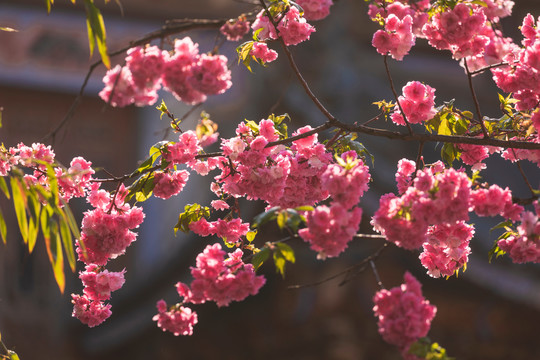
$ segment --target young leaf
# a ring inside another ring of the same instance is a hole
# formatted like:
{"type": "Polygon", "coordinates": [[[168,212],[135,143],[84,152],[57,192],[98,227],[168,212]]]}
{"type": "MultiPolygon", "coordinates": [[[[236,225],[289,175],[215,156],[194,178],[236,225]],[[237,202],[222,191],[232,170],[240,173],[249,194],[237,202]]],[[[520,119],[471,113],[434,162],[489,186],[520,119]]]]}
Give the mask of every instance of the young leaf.
{"type": "Polygon", "coordinates": [[[66,254],[71,270],[75,273],[76,265],[75,251],[74,251],[72,235],[68,225],[64,219],[65,218],[59,218],[58,223],[59,223],[61,238],[64,250],[66,254]]]}
{"type": "Polygon", "coordinates": [[[269,209],[263,213],[262,213],[258,215],[253,218],[252,228],[256,228],[259,227],[264,224],[275,219],[276,219],[277,215],[276,214],[277,212],[280,208],[276,206],[269,209]]]}
{"type": "Polygon", "coordinates": [[[252,264],[255,270],[257,270],[269,257],[270,253],[270,249],[266,247],[263,247],[259,252],[255,253],[252,259],[252,264]]]}

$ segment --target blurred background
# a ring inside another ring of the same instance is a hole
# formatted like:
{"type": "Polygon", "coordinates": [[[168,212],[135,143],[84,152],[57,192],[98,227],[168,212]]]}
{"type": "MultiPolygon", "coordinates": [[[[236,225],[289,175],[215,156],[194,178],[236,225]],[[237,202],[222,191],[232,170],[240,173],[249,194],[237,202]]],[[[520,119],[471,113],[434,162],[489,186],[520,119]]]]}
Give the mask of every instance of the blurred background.
{"type": "MultiPolygon", "coordinates": [[[[4,342],[24,360],[33,359],[325,359],[345,360],[378,359],[400,359],[399,352],[380,338],[372,311],[372,298],[378,286],[369,268],[340,285],[343,277],[315,286],[309,286],[360,262],[381,247],[381,240],[355,239],[341,257],[320,262],[302,241],[290,243],[297,253],[297,264],[288,265],[285,280],[275,272],[271,263],[261,267],[268,280],[258,295],[220,309],[211,303],[192,307],[200,316],[192,337],[177,337],[161,331],[151,319],[156,312],[155,302],[163,298],[170,304],[180,301],[173,285],[179,281],[190,281],[189,267],[195,264],[195,255],[213,239],[203,239],[180,233],[175,237],[172,230],[185,204],[196,202],[206,205],[212,200],[208,190],[209,180],[193,174],[187,187],[177,198],[166,201],[151,199],[142,205],[147,216],[137,239],[122,257],[110,262],[107,268],[116,271],[126,268],[126,285],[112,295],[112,317],[92,330],[71,317],[70,293],[81,293],[82,286],[76,274],[67,273],[66,293],[61,295],[55,283],[43,244],[39,242],[31,256],[23,245],[12,215],[7,245],[0,245],[0,331],[4,342]],[[287,289],[293,285],[307,285],[297,290],[287,289]]],[[[387,288],[399,285],[406,270],[412,272],[423,284],[424,295],[439,308],[429,335],[458,359],[540,359],[537,331],[540,320],[540,273],[537,265],[512,265],[505,257],[488,264],[487,253],[498,234],[488,230],[502,219],[471,219],[477,229],[467,272],[449,280],[429,278],[419,262],[417,253],[390,247],[375,261],[382,281],[387,288]]],[[[1,0],[0,5],[0,25],[19,30],[15,33],[0,32],[0,105],[3,109],[0,139],[6,146],[39,142],[62,121],[76,97],[90,65],[98,59],[89,57],[83,2],[74,6],[68,0],[56,2],[49,16],[43,0],[1,0]]],[[[338,0],[327,19],[313,23],[317,30],[309,41],[291,49],[302,72],[315,93],[333,114],[344,122],[366,121],[378,113],[373,101],[392,99],[382,59],[370,44],[376,26],[368,19],[364,1],[338,0]]],[[[74,156],[82,156],[115,175],[129,174],[146,155],[150,146],[165,137],[168,124],[154,107],[117,109],[106,106],[97,96],[102,87],[103,67],[98,67],[91,77],[82,100],[70,121],[47,143],[52,145],[60,161],[67,165],[74,156]]],[[[202,109],[209,113],[224,138],[232,136],[237,123],[245,119],[258,121],[271,113],[292,115],[291,130],[309,123],[314,126],[326,121],[302,90],[277,44],[272,47],[280,53],[278,60],[266,68],[253,64],[254,74],[236,64],[235,43],[225,43],[219,51],[229,58],[234,86],[223,95],[211,97],[187,119],[182,128],[193,128],[202,109]]],[[[123,0],[121,4],[97,2],[104,15],[110,51],[125,47],[129,42],[161,27],[168,18],[230,18],[255,9],[249,2],[228,0],[123,0]]],[[[396,88],[416,79],[436,88],[436,105],[454,99],[458,109],[473,110],[465,74],[447,52],[434,52],[422,39],[402,62],[389,61],[396,88]]],[[[373,180],[361,203],[365,212],[361,232],[372,232],[368,220],[377,208],[380,195],[395,190],[394,176],[399,158],[416,159],[417,144],[360,135],[360,140],[376,158],[370,167],[373,180]]],[[[528,197],[527,189],[515,166],[496,157],[489,159],[485,180],[511,187],[516,197],[528,197]]],[[[475,78],[475,86],[484,115],[499,117],[497,91],[488,73],[475,78]]],[[[518,28],[525,13],[540,14],[538,2],[531,0],[517,3],[513,18],[503,20],[504,29],[517,41],[521,39],[518,28]]],[[[217,31],[209,30],[177,35],[193,37],[202,53],[212,50],[217,40],[217,31]]],[[[164,92],[159,94],[178,118],[192,109],[164,92]]],[[[259,244],[286,236],[269,225],[256,237],[259,244]]],[[[263,210],[263,205],[240,202],[245,220],[263,210]]],[[[440,148],[431,144],[423,151],[427,163],[437,160],[440,148]]],[[[537,167],[525,162],[525,169],[536,186],[540,178],[537,167]]],[[[79,221],[87,207],[83,200],[72,204],[79,221]]],[[[123,63],[123,54],[112,59],[113,64],[123,63]]],[[[0,202],[5,215],[11,203],[0,202]]],[[[392,128],[381,121],[376,126],[392,128]]]]}

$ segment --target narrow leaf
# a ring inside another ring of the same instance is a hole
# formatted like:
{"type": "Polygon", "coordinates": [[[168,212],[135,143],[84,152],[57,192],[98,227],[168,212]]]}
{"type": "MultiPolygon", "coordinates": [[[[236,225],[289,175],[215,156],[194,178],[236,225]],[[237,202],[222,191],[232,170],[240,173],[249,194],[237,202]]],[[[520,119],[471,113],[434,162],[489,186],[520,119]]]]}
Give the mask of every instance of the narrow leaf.
{"type": "Polygon", "coordinates": [[[55,224],[49,229],[51,230],[50,237],[45,239],[47,251],[48,256],[51,264],[55,279],[60,290],[63,295],[65,287],[65,276],[63,270],[64,266],[62,250],[60,236],[57,225],[55,224]]]}
{"type": "Polygon", "coordinates": [[[28,229],[28,248],[30,254],[33,250],[34,249],[39,231],[40,214],[41,210],[41,204],[39,200],[33,192],[28,192],[28,202],[27,202],[29,210],[28,229]]]}
{"type": "Polygon", "coordinates": [[[106,31],[102,15],[98,8],[94,5],[93,0],[85,0],[85,5],[87,20],[88,35],[89,37],[90,54],[92,55],[94,47],[94,44],[97,44],[98,50],[101,56],[104,65],[110,70],[110,61],[109,57],[107,53],[106,36],[106,31]]]}
{"type": "Polygon", "coordinates": [[[10,180],[13,197],[13,201],[16,215],[19,227],[25,245],[28,241],[28,226],[26,213],[25,206],[26,199],[24,195],[23,196],[24,191],[21,184],[17,178],[13,177],[10,180]]]}
{"type": "Polygon", "coordinates": [[[0,189],[9,200],[10,198],[10,193],[6,182],[4,178],[5,177],[0,177],[0,189]]]}
{"type": "Polygon", "coordinates": [[[69,226],[64,219],[65,218],[60,218],[58,222],[59,223],[61,238],[64,250],[66,254],[72,272],[75,272],[76,264],[75,251],[74,251],[72,234],[71,233],[69,226]]]}
{"type": "Polygon", "coordinates": [[[7,228],[2,210],[0,208],[0,235],[2,238],[3,243],[6,244],[7,234],[7,228]]]}

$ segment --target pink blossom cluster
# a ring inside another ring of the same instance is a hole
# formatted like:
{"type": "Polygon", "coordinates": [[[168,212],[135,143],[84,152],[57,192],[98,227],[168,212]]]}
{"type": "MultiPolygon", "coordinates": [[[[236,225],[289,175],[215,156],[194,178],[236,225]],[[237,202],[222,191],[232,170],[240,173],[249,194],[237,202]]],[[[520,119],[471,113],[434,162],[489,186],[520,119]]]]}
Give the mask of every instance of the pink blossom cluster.
{"type": "Polygon", "coordinates": [[[86,200],[96,209],[85,211],[82,222],[81,237],[76,243],[79,260],[87,264],[105,265],[109,259],[113,259],[120,255],[124,254],[126,249],[136,238],[136,234],[130,230],[137,228],[142,222],[144,218],[144,214],[141,208],[136,206],[132,207],[124,201],[127,191],[122,186],[114,197],[106,191],[98,189],[94,187],[86,200]]]}
{"type": "Polygon", "coordinates": [[[90,186],[92,176],[95,172],[91,167],[92,163],[81,157],[76,157],[72,160],[68,169],[58,166],[55,162],[55,154],[51,147],[40,143],[34,143],[30,146],[20,143],[15,147],[11,147],[5,150],[0,153],[0,176],[7,176],[10,170],[15,166],[23,167],[30,172],[23,176],[26,186],[41,185],[50,190],[50,180],[47,174],[47,167],[44,163],[53,166],[55,178],[58,188],[58,195],[67,202],[74,197],[81,197],[85,196],[90,186]]]}
{"type": "Polygon", "coordinates": [[[485,146],[476,145],[470,144],[459,144],[458,147],[461,152],[461,159],[464,163],[468,165],[472,165],[472,170],[481,170],[486,168],[486,165],[481,162],[489,157],[490,153],[489,148],[485,146]]]}
{"type": "Polygon", "coordinates": [[[303,10],[305,19],[310,21],[314,21],[323,19],[328,16],[330,12],[330,8],[332,4],[332,0],[297,0],[296,2],[303,10]]]}
{"type": "Polygon", "coordinates": [[[307,213],[306,218],[307,227],[299,230],[298,234],[302,239],[310,244],[310,248],[318,253],[317,259],[325,259],[328,257],[335,257],[345,250],[348,244],[357,232],[362,216],[362,209],[357,207],[348,209],[338,202],[334,202],[330,207],[323,205],[317,206],[314,210],[307,213]]]}
{"type": "Polygon", "coordinates": [[[72,316],[77,318],[83,323],[91,327],[97,326],[107,319],[111,314],[111,305],[103,302],[110,299],[111,292],[120,289],[124,283],[124,276],[125,270],[118,272],[110,272],[95,264],[87,264],[84,272],[80,272],[79,276],[84,286],[83,295],[72,294],[72,302],[74,305],[72,316]]]}
{"type": "Polygon", "coordinates": [[[100,189],[98,184],[92,184],[87,200],[95,209],[85,212],[82,222],[81,237],[76,242],[76,250],[79,260],[86,264],[85,272],[80,272],[79,276],[84,286],[83,295],[72,294],[72,302],[74,306],[72,316],[77,318],[83,323],[91,327],[98,325],[107,319],[111,314],[110,305],[103,302],[110,299],[111,292],[120,289],[124,283],[124,272],[110,272],[104,268],[109,259],[113,259],[124,253],[126,248],[136,239],[136,234],[130,230],[138,227],[144,219],[144,214],[140,207],[132,207],[124,201],[127,191],[122,185],[114,196],[108,192],[100,189]]]}
{"type": "Polygon", "coordinates": [[[184,297],[184,302],[190,302],[196,304],[204,303],[207,301],[214,301],[220,307],[229,305],[231,301],[241,301],[250,295],[255,295],[264,284],[266,279],[262,276],[257,276],[253,267],[251,264],[245,264],[242,260],[243,250],[237,249],[226,258],[226,253],[222,249],[220,244],[208,245],[203,252],[198,255],[196,259],[196,267],[191,267],[191,273],[193,277],[190,287],[180,281],[177,285],[177,290],[180,296],[184,297]]]}
{"type": "Polygon", "coordinates": [[[426,336],[429,331],[432,321],[435,316],[437,310],[435,306],[430,304],[422,295],[421,284],[407,271],[404,276],[405,283],[398,287],[395,287],[389,290],[383,289],[376,293],[373,300],[375,305],[373,309],[376,317],[378,317],[378,330],[385,341],[398,347],[405,358],[410,346],[419,339],[426,336]]]}
{"type": "Polygon", "coordinates": [[[249,223],[243,223],[240,218],[236,218],[229,220],[219,219],[215,221],[209,222],[204,217],[199,220],[191,223],[189,225],[190,230],[201,236],[215,235],[221,238],[228,243],[233,244],[239,241],[241,237],[246,235],[249,230],[249,223]]]}
{"type": "Polygon", "coordinates": [[[275,50],[269,49],[265,42],[254,42],[251,50],[250,55],[256,58],[260,63],[264,64],[276,60],[278,56],[278,54],[275,50]]]}
{"type": "Polygon", "coordinates": [[[307,23],[305,18],[299,12],[298,8],[291,6],[283,16],[279,15],[273,20],[280,22],[277,25],[277,33],[274,26],[270,20],[266,15],[264,10],[258,13],[256,20],[252,23],[252,30],[257,33],[258,39],[262,40],[273,39],[277,39],[279,35],[287,46],[298,44],[309,39],[311,34],[315,31],[314,27],[307,23]]]}
{"type": "Polygon", "coordinates": [[[168,310],[165,300],[159,300],[157,303],[158,314],[153,317],[153,321],[157,321],[157,325],[164,331],[172,332],[175,336],[184,335],[192,335],[194,326],[198,321],[197,313],[191,310],[190,308],[178,305],[173,306],[168,310]]]}
{"type": "Polygon", "coordinates": [[[94,301],[90,299],[85,295],[72,294],[72,302],[74,305],[72,316],[77,318],[84,324],[90,327],[94,327],[100,324],[110,317],[112,313],[110,309],[112,305],[103,303],[102,301],[94,301]]]}
{"type": "Polygon", "coordinates": [[[439,12],[432,16],[429,22],[425,24],[422,30],[430,45],[440,50],[450,50],[455,59],[460,59],[465,57],[477,55],[482,53],[489,40],[487,36],[483,35],[484,29],[489,25],[482,6],[470,6],[465,3],[459,3],[452,9],[448,9],[443,12],[439,12]]]}
{"type": "Polygon", "coordinates": [[[499,88],[506,92],[513,92],[515,99],[520,100],[516,105],[516,109],[520,111],[535,109],[540,101],[540,86],[538,82],[540,79],[540,39],[538,25],[532,15],[528,14],[524,19],[521,27],[521,31],[524,37],[522,43],[523,47],[519,48],[516,44],[512,48],[508,48],[503,58],[509,65],[492,69],[493,78],[499,88]]]}
{"type": "MultiPolygon", "coordinates": [[[[505,159],[514,162],[521,160],[527,160],[540,166],[540,150],[530,149],[516,149],[508,148],[501,153],[501,156],[505,159]]],[[[534,143],[540,143],[540,138],[537,132],[536,134],[531,134],[529,138],[515,137],[511,140],[524,141],[528,141],[534,143]]]]}
{"type": "Polygon", "coordinates": [[[127,51],[126,66],[117,66],[107,72],[103,80],[105,87],[99,94],[102,99],[114,106],[122,107],[132,104],[139,106],[151,105],[155,103],[158,97],[157,92],[162,85],[174,95],[178,100],[191,104],[195,104],[205,101],[208,95],[214,95],[223,93],[232,86],[230,71],[227,67],[227,58],[222,55],[199,54],[198,46],[187,36],[186,38],[175,40],[174,50],[172,54],[166,51],[161,50],[156,46],[136,47],[127,51]]]}
{"type": "Polygon", "coordinates": [[[329,164],[321,178],[323,188],[327,190],[334,202],[339,202],[342,206],[348,209],[357,204],[364,193],[368,188],[368,183],[370,179],[369,169],[361,159],[357,159],[357,153],[353,151],[347,151],[341,157],[344,162],[344,166],[339,164],[329,164]]]}
{"type": "Polygon", "coordinates": [[[161,78],[163,71],[167,54],[156,46],[149,46],[145,48],[138,46],[127,50],[126,65],[122,66],[118,65],[112,69],[108,71],[103,80],[105,87],[98,95],[105,101],[116,107],[123,107],[132,104],[139,106],[151,105],[155,103],[158,97],[157,92],[160,88],[161,84],[161,78]]]}
{"type": "MultiPolygon", "coordinates": [[[[435,90],[428,85],[425,85],[417,81],[411,81],[406,84],[402,90],[404,94],[398,97],[399,103],[409,123],[415,124],[432,119],[436,113],[434,106],[435,90]]],[[[391,116],[393,122],[399,125],[406,125],[402,114],[397,104],[394,112],[391,116]]]]}
{"type": "Polygon", "coordinates": [[[180,193],[183,189],[189,177],[189,172],[185,170],[179,170],[170,172],[156,171],[154,174],[154,183],[153,196],[163,199],[167,199],[171,197],[180,193]]]}
{"type": "Polygon", "coordinates": [[[471,211],[473,211],[480,216],[489,216],[491,217],[499,215],[513,221],[518,221],[521,213],[525,209],[520,205],[514,204],[512,200],[512,192],[507,188],[503,189],[495,184],[486,189],[482,188],[471,191],[471,211]]]}
{"type": "Polygon", "coordinates": [[[514,1],[508,0],[483,0],[487,7],[483,10],[488,20],[498,22],[499,19],[506,17],[511,15],[513,6],[515,5],[514,1]]]}
{"type": "Polygon", "coordinates": [[[473,236],[474,230],[473,226],[461,221],[451,224],[444,223],[432,226],[428,229],[427,241],[423,245],[423,251],[420,255],[420,259],[423,266],[427,269],[430,276],[436,278],[443,276],[450,277],[468,262],[468,256],[471,252],[469,243],[473,236]]]}
{"type": "Polygon", "coordinates": [[[413,20],[412,25],[412,32],[417,37],[422,37],[423,35],[421,31],[423,26],[429,19],[427,12],[431,5],[429,0],[410,1],[406,0],[402,1],[394,1],[390,3],[386,0],[377,0],[370,4],[368,14],[371,19],[376,21],[380,18],[386,19],[389,15],[393,15],[402,21],[406,16],[410,16],[413,20]]]}
{"type": "Polygon", "coordinates": [[[539,219],[540,215],[540,204],[535,200],[535,213],[528,211],[524,211],[521,215],[521,223],[517,227],[517,231],[509,236],[501,239],[498,242],[499,248],[509,254],[513,262],[518,263],[525,263],[527,262],[540,263],[540,223],[539,219]]]}
{"type": "Polygon", "coordinates": [[[232,41],[238,41],[242,39],[250,30],[250,23],[243,17],[238,17],[240,18],[228,20],[220,29],[221,33],[226,36],[227,40],[232,41]]]}
{"type": "MultiPolygon", "coordinates": [[[[381,196],[379,208],[374,215],[371,222],[375,230],[381,232],[390,241],[401,247],[408,249],[415,249],[420,247],[427,239],[428,226],[468,220],[470,192],[471,182],[463,171],[458,171],[452,168],[446,169],[440,160],[432,166],[416,172],[416,176],[409,187],[399,197],[391,193],[381,196]]],[[[401,162],[401,176],[398,169],[397,179],[410,172],[412,162],[401,162]]]]}
{"type": "MultiPolygon", "coordinates": [[[[328,192],[321,187],[321,176],[332,159],[331,155],[324,146],[317,141],[317,134],[293,141],[292,146],[287,149],[283,145],[273,146],[266,146],[271,142],[280,139],[272,120],[264,119],[257,125],[258,129],[254,130],[244,123],[240,124],[236,130],[237,136],[230,139],[224,139],[221,145],[224,157],[219,164],[220,173],[215,179],[224,193],[236,197],[244,196],[250,199],[261,199],[267,202],[269,206],[279,206],[283,208],[292,208],[303,205],[312,205],[328,197],[328,192]]],[[[309,131],[311,127],[305,126],[292,135],[300,134],[309,131]]]]}
{"type": "Polygon", "coordinates": [[[169,163],[169,167],[173,167],[175,165],[193,163],[196,161],[195,157],[202,149],[199,143],[199,141],[195,132],[191,130],[183,132],[179,136],[179,141],[175,143],[173,142],[168,144],[164,153],[163,154],[163,160],[169,163]]]}
{"type": "Polygon", "coordinates": [[[345,250],[348,244],[353,238],[357,231],[362,217],[362,210],[356,206],[364,192],[368,189],[368,183],[371,178],[367,167],[354,151],[349,151],[342,154],[340,164],[329,164],[321,177],[321,187],[328,192],[332,198],[330,206],[322,205],[316,207],[313,211],[307,212],[306,219],[306,228],[299,230],[298,234],[302,239],[310,244],[311,249],[318,252],[318,258],[335,257],[345,250]]]}
{"type": "Polygon", "coordinates": [[[384,28],[376,31],[372,40],[372,44],[381,55],[385,55],[389,54],[396,60],[401,61],[405,55],[407,55],[412,47],[415,43],[416,39],[412,31],[413,18],[409,15],[405,16],[402,20],[393,14],[389,14],[386,18],[384,28]]]}

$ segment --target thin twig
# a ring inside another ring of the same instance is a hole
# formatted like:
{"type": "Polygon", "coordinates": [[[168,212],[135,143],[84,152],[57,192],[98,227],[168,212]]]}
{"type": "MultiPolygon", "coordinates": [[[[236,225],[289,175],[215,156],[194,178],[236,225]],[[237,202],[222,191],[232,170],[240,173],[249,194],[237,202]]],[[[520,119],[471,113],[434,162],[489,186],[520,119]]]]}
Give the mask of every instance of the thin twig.
{"type": "Polygon", "coordinates": [[[515,162],[523,178],[533,197],[536,197],[535,191],[522,168],[520,161],[519,160],[515,162]]]}
{"type": "MultiPolygon", "coordinates": [[[[337,120],[324,106],[311,90],[308,84],[302,75],[288,47],[281,36],[277,39],[279,40],[291,66],[294,72],[308,96],[321,112],[332,123],[336,122],[337,120]]],[[[276,30],[277,33],[280,34],[275,21],[271,15],[264,1],[265,0],[259,0],[259,2],[264,9],[267,16],[276,30]]]]}
{"type": "Polygon", "coordinates": [[[398,97],[389,68],[387,59],[388,55],[384,55],[383,58],[387,76],[390,84],[391,89],[397,103],[399,109],[410,134],[412,135],[413,133],[412,129],[403,109],[399,101],[398,97]]]}
{"type": "Polygon", "coordinates": [[[370,260],[370,264],[376,280],[377,281],[377,285],[379,286],[381,290],[385,288],[384,287],[381,280],[377,270],[375,264],[373,260],[370,260]]]}
{"type": "Polygon", "coordinates": [[[300,285],[293,285],[288,287],[288,289],[299,289],[309,287],[314,287],[339,277],[343,275],[346,275],[357,269],[364,267],[368,262],[372,261],[378,257],[388,245],[390,243],[385,242],[376,252],[362,260],[362,261],[345,269],[345,270],[319,281],[308,284],[300,285]]]}
{"type": "Polygon", "coordinates": [[[478,120],[480,124],[484,138],[489,138],[489,135],[483,121],[483,116],[481,112],[479,103],[473,86],[471,73],[469,70],[466,59],[465,58],[463,62],[466,72],[469,86],[475,106],[477,115],[478,116],[478,120]]]}

